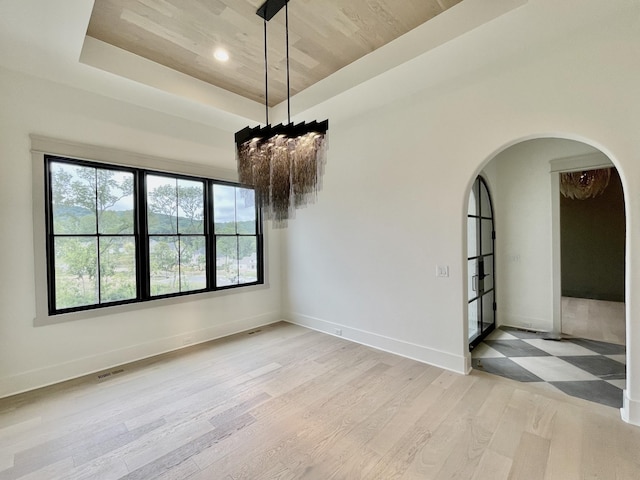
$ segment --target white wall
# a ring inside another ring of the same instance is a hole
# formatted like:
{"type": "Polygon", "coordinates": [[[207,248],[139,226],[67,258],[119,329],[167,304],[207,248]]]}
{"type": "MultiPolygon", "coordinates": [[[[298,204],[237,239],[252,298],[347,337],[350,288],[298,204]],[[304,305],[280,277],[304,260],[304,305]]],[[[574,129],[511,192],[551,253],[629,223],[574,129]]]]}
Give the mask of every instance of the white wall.
{"type": "MultiPolygon", "coordinates": [[[[631,1],[603,2],[594,1],[564,2],[541,0],[531,2],[485,27],[461,37],[432,53],[421,72],[407,78],[394,72],[372,80],[368,86],[388,85],[392,91],[380,90],[378,95],[395,101],[351,118],[340,117],[347,95],[311,110],[306,116],[330,117],[335,110],[339,119],[330,124],[330,148],[322,192],[317,204],[301,211],[286,233],[284,271],[288,287],[284,307],[291,321],[332,333],[338,328],[347,337],[462,372],[469,368],[466,340],[465,221],[469,185],[485,164],[510,145],[538,137],[557,137],[583,141],[604,152],[618,167],[627,195],[627,230],[628,380],[624,413],[629,420],[640,423],[640,268],[633,252],[640,248],[637,223],[640,186],[640,63],[640,3],[631,1]],[[514,50],[500,59],[491,58],[496,46],[507,44],[514,50]],[[449,265],[450,278],[435,278],[435,265],[449,265]],[[462,73],[435,81],[433,72],[456,70],[462,73]],[[419,75],[424,75],[424,87],[413,94],[419,75]],[[487,61],[469,72],[486,53],[487,61]]],[[[548,316],[546,307],[533,315],[541,321],[548,316]]],[[[541,282],[549,273],[539,270],[541,282]]],[[[350,98],[359,99],[357,89],[350,98]]],[[[542,292],[550,285],[538,285],[542,292]]]]}
{"type": "Polygon", "coordinates": [[[523,142],[506,149],[495,157],[487,166],[496,172],[494,179],[495,190],[493,198],[496,217],[496,260],[498,301],[497,324],[547,331],[553,331],[552,201],[550,166],[549,161],[556,159],[594,152],[592,147],[575,141],[556,139],[538,139],[523,142]]]}
{"type": "Polygon", "coordinates": [[[56,138],[226,168],[235,169],[233,134],[206,126],[0,68],[0,216],[2,223],[0,240],[0,397],[184,346],[184,342],[195,343],[278,320],[281,316],[280,248],[278,232],[267,232],[269,287],[245,292],[239,291],[217,296],[206,294],[185,298],[173,305],[168,302],[148,303],[129,312],[110,315],[101,309],[90,319],[35,328],[34,254],[32,216],[32,166],[29,135],[33,133],[56,138]]]}

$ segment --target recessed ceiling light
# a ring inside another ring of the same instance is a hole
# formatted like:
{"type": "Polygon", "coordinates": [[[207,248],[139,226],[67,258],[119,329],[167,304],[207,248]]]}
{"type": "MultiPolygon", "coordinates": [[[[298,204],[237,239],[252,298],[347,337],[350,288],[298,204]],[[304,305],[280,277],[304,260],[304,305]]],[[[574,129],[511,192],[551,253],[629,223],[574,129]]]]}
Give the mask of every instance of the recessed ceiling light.
{"type": "Polygon", "coordinates": [[[224,49],[223,48],[219,48],[215,50],[214,54],[214,58],[218,60],[218,61],[225,62],[229,60],[229,56],[228,52],[224,49]]]}

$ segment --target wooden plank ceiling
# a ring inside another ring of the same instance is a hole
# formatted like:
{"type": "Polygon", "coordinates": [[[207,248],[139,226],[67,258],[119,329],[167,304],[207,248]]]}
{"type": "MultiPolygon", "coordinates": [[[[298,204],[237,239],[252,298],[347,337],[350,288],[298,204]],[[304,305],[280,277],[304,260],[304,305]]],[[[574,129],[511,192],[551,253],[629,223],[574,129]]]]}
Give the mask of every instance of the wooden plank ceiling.
{"type": "MultiPolygon", "coordinates": [[[[264,104],[264,42],[263,21],[255,12],[264,0],[95,0],[87,35],[128,51],[188,75],[264,104]],[[213,58],[213,51],[221,46],[229,52],[230,60],[224,64],[213,58]]],[[[429,20],[463,0],[292,0],[289,4],[289,27],[291,95],[296,94],[356,60],[429,20]]],[[[269,84],[269,105],[273,106],[286,99],[285,13],[283,8],[268,24],[269,84]]]]}

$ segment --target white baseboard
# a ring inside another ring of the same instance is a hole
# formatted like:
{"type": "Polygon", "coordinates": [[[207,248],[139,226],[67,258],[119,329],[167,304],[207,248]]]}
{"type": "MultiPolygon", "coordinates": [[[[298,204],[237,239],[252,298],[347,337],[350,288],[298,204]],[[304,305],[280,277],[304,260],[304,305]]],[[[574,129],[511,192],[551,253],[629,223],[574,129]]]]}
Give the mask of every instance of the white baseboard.
{"type": "Polygon", "coordinates": [[[623,392],[623,407],[619,410],[621,410],[621,418],[626,422],[633,425],[640,426],[640,401],[631,399],[628,396],[626,388],[623,392]]]}
{"type": "Polygon", "coordinates": [[[529,331],[533,332],[537,332],[544,333],[552,331],[550,330],[546,330],[530,327],[526,327],[522,325],[518,325],[510,323],[502,323],[498,326],[500,327],[496,326],[496,328],[503,327],[514,328],[516,329],[529,331]]]}
{"type": "Polygon", "coordinates": [[[545,319],[533,317],[529,317],[497,311],[497,316],[500,326],[508,326],[516,328],[534,331],[543,331],[548,332],[553,331],[553,323],[552,319],[545,319]]]}
{"type": "Polygon", "coordinates": [[[119,349],[109,351],[63,363],[32,370],[0,379],[0,398],[17,394],[106,370],[122,365],[220,338],[248,330],[282,321],[279,313],[272,312],[244,319],[240,319],[199,330],[181,333],[180,335],[158,339],[145,343],[132,345],[119,349]]]}
{"type": "Polygon", "coordinates": [[[462,374],[467,374],[471,371],[470,356],[461,356],[385,336],[305,315],[296,313],[290,313],[285,321],[325,333],[341,337],[354,342],[408,358],[424,363],[462,374]],[[336,334],[336,330],[340,330],[342,334],[336,334]]]}

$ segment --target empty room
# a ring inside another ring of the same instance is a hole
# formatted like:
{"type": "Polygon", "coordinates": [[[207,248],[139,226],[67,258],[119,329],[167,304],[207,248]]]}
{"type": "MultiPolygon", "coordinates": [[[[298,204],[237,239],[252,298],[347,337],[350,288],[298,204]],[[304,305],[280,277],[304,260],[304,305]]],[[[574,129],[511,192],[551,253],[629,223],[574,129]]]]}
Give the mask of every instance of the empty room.
{"type": "Polygon", "coordinates": [[[640,2],[631,0],[188,0],[0,0],[0,282],[0,479],[475,479],[639,479],[640,469],[640,226],[640,2]]]}

